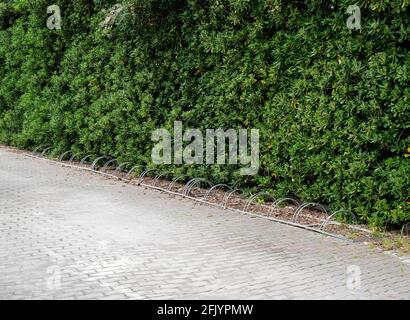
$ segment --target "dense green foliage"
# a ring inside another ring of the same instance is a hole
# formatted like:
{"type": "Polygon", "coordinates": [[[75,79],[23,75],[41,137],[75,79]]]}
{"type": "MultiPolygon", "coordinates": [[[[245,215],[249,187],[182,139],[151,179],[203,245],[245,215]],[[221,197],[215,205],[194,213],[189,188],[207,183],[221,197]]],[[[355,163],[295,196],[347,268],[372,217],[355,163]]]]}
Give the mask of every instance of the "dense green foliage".
{"type": "Polygon", "coordinates": [[[180,120],[189,128],[259,128],[261,132],[261,169],[256,177],[241,177],[236,173],[238,168],[227,166],[178,166],[169,169],[198,176],[206,176],[215,181],[237,183],[245,187],[269,190],[276,196],[289,196],[326,203],[337,208],[351,208],[364,221],[379,225],[399,226],[410,219],[410,158],[405,155],[410,144],[409,79],[410,56],[407,50],[409,43],[409,0],[363,0],[357,2],[362,12],[362,30],[351,30],[346,27],[346,9],[353,1],[343,0],[331,7],[326,0],[140,0],[122,1],[125,8],[118,16],[111,30],[100,27],[110,9],[117,1],[55,0],[62,10],[63,20],[62,29],[50,31],[46,26],[48,0],[0,1],[0,142],[27,148],[40,145],[53,145],[57,153],[72,148],[81,153],[110,154],[124,161],[150,164],[151,131],[160,127],[171,127],[174,120],[180,120]]]}

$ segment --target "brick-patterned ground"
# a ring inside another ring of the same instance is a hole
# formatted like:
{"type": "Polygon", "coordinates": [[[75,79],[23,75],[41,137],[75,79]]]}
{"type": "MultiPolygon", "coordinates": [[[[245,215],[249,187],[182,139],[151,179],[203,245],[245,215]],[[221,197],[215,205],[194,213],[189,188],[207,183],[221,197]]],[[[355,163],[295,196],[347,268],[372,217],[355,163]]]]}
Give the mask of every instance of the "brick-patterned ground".
{"type": "Polygon", "coordinates": [[[128,185],[85,172],[30,158],[0,147],[0,299],[256,299],[365,299],[410,298],[410,267],[394,257],[376,252],[361,244],[352,244],[293,227],[193,203],[158,192],[128,185]],[[346,285],[346,269],[350,264],[361,268],[361,289],[349,289],[346,285]]]}

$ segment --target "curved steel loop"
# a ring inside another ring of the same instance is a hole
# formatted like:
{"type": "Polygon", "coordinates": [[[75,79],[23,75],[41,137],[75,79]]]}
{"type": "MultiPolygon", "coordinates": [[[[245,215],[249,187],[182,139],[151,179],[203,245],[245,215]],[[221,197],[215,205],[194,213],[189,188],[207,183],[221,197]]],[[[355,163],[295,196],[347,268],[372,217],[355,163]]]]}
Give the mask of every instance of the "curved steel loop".
{"type": "Polygon", "coordinates": [[[226,184],[218,184],[216,185],[215,185],[206,192],[203,198],[206,201],[209,196],[214,189],[215,191],[215,189],[224,187],[229,189],[228,191],[233,189],[228,185],[226,184]]]}
{"type": "Polygon", "coordinates": [[[345,213],[343,214],[348,214],[351,216],[354,223],[355,224],[357,225],[357,220],[356,215],[352,212],[348,210],[339,210],[329,215],[329,216],[321,225],[319,229],[322,230],[329,224],[332,218],[338,214],[345,213]]]}
{"type": "Polygon", "coordinates": [[[43,147],[44,149],[44,145],[39,145],[41,146],[38,146],[32,151],[34,155],[39,155],[42,153],[38,151],[40,150],[44,150],[43,147]]]}
{"type": "Polygon", "coordinates": [[[256,199],[261,196],[267,196],[274,201],[276,201],[276,199],[270,194],[266,192],[261,192],[251,196],[251,197],[244,207],[243,209],[246,213],[249,207],[255,199],[256,199]]]}
{"type": "Polygon", "coordinates": [[[74,154],[70,157],[69,162],[70,163],[72,163],[73,160],[81,154],[79,153],[75,153],[77,154],[74,154]]]}
{"type": "Polygon", "coordinates": [[[231,191],[227,191],[224,196],[223,204],[223,208],[226,209],[229,202],[230,197],[234,194],[238,192],[244,192],[244,190],[242,189],[234,189],[231,191]]]}
{"type": "Polygon", "coordinates": [[[69,150],[65,152],[60,155],[59,160],[59,161],[63,161],[65,156],[73,153],[71,152],[73,151],[69,150]]]}
{"type": "Polygon", "coordinates": [[[39,149],[43,148],[43,145],[39,145],[41,146],[38,146],[31,152],[36,153],[39,149]]]}
{"type": "Polygon", "coordinates": [[[88,155],[87,155],[83,158],[81,159],[80,164],[81,165],[83,165],[87,159],[88,159],[94,156],[95,155],[90,154],[88,155]]]}
{"type": "Polygon", "coordinates": [[[303,210],[308,207],[312,207],[318,209],[322,211],[328,215],[328,211],[327,210],[323,205],[317,203],[311,203],[313,202],[308,203],[305,203],[299,206],[296,210],[291,221],[296,222],[298,217],[303,210]]]}
{"type": "Polygon", "coordinates": [[[110,164],[114,163],[115,161],[118,165],[118,163],[117,159],[113,158],[115,159],[111,159],[104,164],[100,171],[103,172],[105,172],[110,164]]]}
{"type": "Polygon", "coordinates": [[[91,163],[91,168],[92,170],[96,170],[96,166],[100,160],[105,159],[109,160],[112,158],[108,156],[102,156],[97,158],[96,158],[92,164],[91,163]]]}
{"type": "Polygon", "coordinates": [[[115,171],[120,172],[122,172],[124,167],[129,164],[131,163],[129,162],[125,162],[120,164],[116,167],[115,171]]]}
{"type": "Polygon", "coordinates": [[[153,186],[157,186],[156,185],[160,178],[168,174],[169,174],[173,173],[169,171],[164,171],[155,176],[153,184],[153,186]]]}
{"type": "Polygon", "coordinates": [[[207,183],[209,187],[213,187],[213,183],[210,181],[206,179],[197,180],[190,185],[189,188],[186,193],[187,197],[190,194],[195,185],[199,183],[199,187],[200,187],[200,183],[202,182],[206,182],[207,183]]]}
{"type": "Polygon", "coordinates": [[[190,180],[184,185],[184,187],[182,191],[183,194],[186,195],[186,192],[188,188],[189,188],[192,183],[199,179],[202,179],[200,178],[194,178],[190,180]]]}
{"type": "Polygon", "coordinates": [[[190,188],[191,184],[198,180],[198,179],[202,179],[200,178],[194,178],[190,180],[184,185],[184,187],[182,192],[185,196],[187,194],[187,190],[190,188]]]}
{"type": "Polygon", "coordinates": [[[128,179],[131,174],[138,168],[144,168],[144,166],[142,165],[136,165],[130,169],[127,173],[125,177],[126,178],[128,179]]]}
{"type": "Polygon", "coordinates": [[[185,186],[183,194],[187,196],[190,194],[194,186],[199,183],[204,182],[205,182],[211,187],[213,186],[212,182],[204,178],[195,178],[191,180],[185,185],[185,186]]]}
{"type": "Polygon", "coordinates": [[[286,201],[291,202],[295,204],[299,207],[301,205],[300,202],[292,198],[280,198],[273,202],[273,203],[270,209],[269,210],[268,214],[269,216],[271,212],[278,208],[279,204],[280,204],[286,201]]]}
{"type": "Polygon", "coordinates": [[[178,181],[184,178],[190,178],[190,176],[188,175],[180,175],[182,176],[178,176],[173,179],[170,183],[167,188],[167,190],[171,190],[178,181]]]}
{"type": "Polygon", "coordinates": [[[52,149],[52,147],[48,147],[46,148],[41,152],[40,156],[43,157],[44,157],[47,152],[48,151],[52,149]]]}
{"type": "Polygon", "coordinates": [[[139,177],[138,182],[137,180],[137,184],[141,184],[146,176],[147,176],[148,173],[156,171],[158,169],[146,169],[139,177]]]}

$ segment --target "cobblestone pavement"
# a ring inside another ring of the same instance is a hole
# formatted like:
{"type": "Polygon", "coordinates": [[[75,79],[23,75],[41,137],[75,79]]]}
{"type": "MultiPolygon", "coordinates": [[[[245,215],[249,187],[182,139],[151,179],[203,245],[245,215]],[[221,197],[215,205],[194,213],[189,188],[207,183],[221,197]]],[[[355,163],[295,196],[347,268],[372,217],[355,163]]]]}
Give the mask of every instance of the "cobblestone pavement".
{"type": "Polygon", "coordinates": [[[40,160],[0,147],[0,299],[263,299],[383,299],[410,298],[410,267],[395,257],[375,252],[361,244],[354,244],[260,218],[254,218],[234,212],[217,209],[155,191],[129,185],[93,174],[40,160]]]}

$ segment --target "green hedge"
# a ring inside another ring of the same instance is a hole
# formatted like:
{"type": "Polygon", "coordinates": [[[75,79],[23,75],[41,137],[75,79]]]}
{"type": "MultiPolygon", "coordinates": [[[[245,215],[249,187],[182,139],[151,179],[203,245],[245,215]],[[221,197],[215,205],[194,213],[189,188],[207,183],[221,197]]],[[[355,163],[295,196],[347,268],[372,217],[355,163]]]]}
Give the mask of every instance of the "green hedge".
{"type": "Polygon", "coordinates": [[[407,149],[410,145],[409,78],[410,56],[407,50],[409,43],[409,2],[405,0],[356,1],[362,12],[362,30],[351,30],[346,27],[346,9],[353,1],[342,0],[330,7],[329,1],[311,0],[144,0],[122,1],[124,7],[111,30],[104,30],[100,25],[116,1],[54,1],[61,7],[63,15],[62,30],[49,31],[46,27],[48,1],[42,0],[0,1],[0,142],[26,148],[42,145],[52,145],[56,153],[71,149],[83,153],[110,154],[124,161],[150,164],[151,131],[160,127],[171,127],[175,120],[181,120],[188,128],[259,128],[261,132],[261,169],[256,177],[240,177],[236,168],[228,166],[174,166],[169,169],[222,182],[236,183],[246,188],[268,190],[278,197],[289,196],[354,210],[362,221],[377,225],[399,226],[410,221],[410,160],[407,149]]]}

